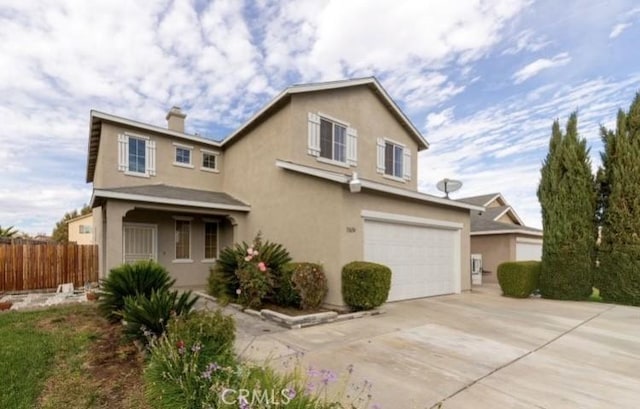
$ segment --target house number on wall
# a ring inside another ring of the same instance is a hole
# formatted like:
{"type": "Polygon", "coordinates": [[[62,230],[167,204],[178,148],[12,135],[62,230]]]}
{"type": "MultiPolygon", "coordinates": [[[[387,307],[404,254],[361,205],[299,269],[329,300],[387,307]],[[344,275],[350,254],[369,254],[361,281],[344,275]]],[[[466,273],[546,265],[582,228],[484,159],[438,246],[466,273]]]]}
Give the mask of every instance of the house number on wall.
{"type": "Polygon", "coordinates": [[[356,232],[356,228],[354,227],[347,227],[346,229],[347,233],[354,233],[356,232]]]}

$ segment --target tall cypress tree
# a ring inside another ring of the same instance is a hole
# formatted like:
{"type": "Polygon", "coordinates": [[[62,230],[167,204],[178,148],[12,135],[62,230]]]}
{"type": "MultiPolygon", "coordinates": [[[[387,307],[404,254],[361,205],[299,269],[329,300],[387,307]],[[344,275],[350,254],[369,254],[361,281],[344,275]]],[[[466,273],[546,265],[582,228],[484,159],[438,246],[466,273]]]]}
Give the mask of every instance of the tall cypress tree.
{"type": "Polygon", "coordinates": [[[595,243],[595,210],[596,198],[594,182],[586,140],[579,137],[577,126],[577,113],[573,112],[568,121],[564,135],[557,120],[553,123],[548,155],[543,163],[538,195],[542,210],[543,232],[543,248],[541,273],[539,285],[542,295],[547,298],[582,300],[592,293],[593,275],[593,251],[595,243]]]}
{"type": "Polygon", "coordinates": [[[640,93],[638,93],[627,112],[619,111],[617,121],[617,129],[613,131],[600,128],[605,151],[601,154],[602,165],[598,173],[599,220],[601,229],[601,241],[598,251],[599,264],[596,283],[604,300],[614,302],[635,305],[640,305],[640,93]]]}

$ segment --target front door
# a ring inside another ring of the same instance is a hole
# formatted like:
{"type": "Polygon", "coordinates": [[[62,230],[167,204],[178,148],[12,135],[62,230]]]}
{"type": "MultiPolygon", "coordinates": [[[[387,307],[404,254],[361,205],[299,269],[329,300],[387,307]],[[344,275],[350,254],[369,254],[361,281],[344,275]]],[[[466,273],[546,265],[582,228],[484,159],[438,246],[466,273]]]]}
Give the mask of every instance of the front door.
{"type": "Polygon", "coordinates": [[[123,227],[123,254],[125,263],[130,263],[142,260],[157,260],[157,226],[149,224],[129,223],[125,223],[123,227]]]}

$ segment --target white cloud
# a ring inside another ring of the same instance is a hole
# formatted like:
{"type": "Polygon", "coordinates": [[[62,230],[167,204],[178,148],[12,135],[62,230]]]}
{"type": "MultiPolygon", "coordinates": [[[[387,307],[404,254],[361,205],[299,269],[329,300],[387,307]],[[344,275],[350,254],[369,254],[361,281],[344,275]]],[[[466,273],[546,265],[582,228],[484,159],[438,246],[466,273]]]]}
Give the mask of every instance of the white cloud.
{"type": "Polygon", "coordinates": [[[551,40],[547,40],[545,36],[537,36],[532,29],[527,29],[522,31],[512,39],[511,46],[503,51],[502,54],[512,55],[517,54],[523,51],[534,52],[541,50],[551,44],[551,40]]]}
{"type": "Polygon", "coordinates": [[[425,128],[426,128],[428,132],[440,127],[448,124],[453,120],[454,116],[453,112],[454,108],[450,107],[436,113],[432,112],[427,115],[425,128]]]}
{"type": "Polygon", "coordinates": [[[514,83],[519,84],[537,75],[541,72],[548,69],[565,65],[571,61],[571,58],[567,52],[563,52],[549,59],[547,58],[541,58],[525,66],[513,74],[514,83]]]}
{"type": "Polygon", "coordinates": [[[633,24],[629,23],[617,23],[612,29],[609,35],[610,40],[611,39],[615,39],[620,35],[628,28],[633,24]]]}
{"type": "Polygon", "coordinates": [[[445,177],[463,180],[464,186],[454,197],[472,196],[501,190],[527,223],[533,226],[540,226],[540,213],[536,195],[541,162],[546,155],[552,122],[559,117],[563,126],[570,113],[578,108],[579,131],[592,147],[591,152],[592,162],[597,165],[600,146],[599,125],[614,119],[619,108],[626,109],[640,82],[640,73],[621,80],[598,79],[564,86],[547,84],[522,95],[515,95],[507,100],[485,108],[465,117],[457,117],[453,120],[448,120],[449,110],[430,115],[433,124],[440,126],[427,126],[426,137],[432,146],[420,155],[419,172],[421,190],[436,194],[435,183],[445,177]]]}

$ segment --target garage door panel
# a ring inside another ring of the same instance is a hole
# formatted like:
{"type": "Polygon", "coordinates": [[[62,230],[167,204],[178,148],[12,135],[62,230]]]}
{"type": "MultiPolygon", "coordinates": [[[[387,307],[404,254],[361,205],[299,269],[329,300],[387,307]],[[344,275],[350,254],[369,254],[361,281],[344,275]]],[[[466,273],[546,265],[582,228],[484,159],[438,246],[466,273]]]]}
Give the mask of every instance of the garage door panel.
{"type": "Polygon", "coordinates": [[[384,264],[390,267],[393,273],[389,301],[452,293],[457,291],[457,264],[455,248],[459,231],[420,226],[399,224],[366,220],[364,234],[364,252],[365,260],[384,264]]]}
{"type": "Polygon", "coordinates": [[[524,242],[516,241],[516,261],[523,261],[534,260],[538,261],[541,260],[542,252],[542,241],[537,242],[535,241],[522,241],[524,242]]]}

